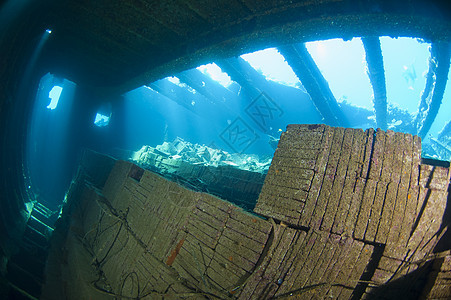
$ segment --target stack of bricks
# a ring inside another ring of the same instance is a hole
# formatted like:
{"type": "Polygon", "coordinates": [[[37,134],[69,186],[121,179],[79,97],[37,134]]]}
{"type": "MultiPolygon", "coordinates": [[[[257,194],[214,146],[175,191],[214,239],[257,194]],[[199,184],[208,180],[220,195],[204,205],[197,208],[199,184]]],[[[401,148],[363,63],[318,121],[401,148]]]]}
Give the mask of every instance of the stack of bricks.
{"type": "Polygon", "coordinates": [[[450,284],[449,282],[451,278],[451,253],[449,250],[442,253],[442,255],[435,258],[432,263],[432,271],[429,273],[427,285],[426,285],[422,295],[421,295],[423,299],[450,299],[450,284]]]}
{"type": "Polygon", "coordinates": [[[421,140],[416,136],[390,131],[335,128],[322,125],[290,125],[281,138],[255,209],[257,213],[280,220],[291,226],[324,232],[362,242],[372,252],[371,268],[367,268],[361,279],[367,279],[372,284],[360,285],[358,294],[364,297],[370,297],[372,293],[377,293],[378,287],[415,271],[421,263],[430,260],[434,248],[444,232],[444,214],[447,203],[450,174],[449,168],[421,164],[421,140]]]}
{"type": "Polygon", "coordinates": [[[175,297],[193,296],[199,298],[234,294],[258,266],[272,229],[272,225],[261,218],[246,212],[234,205],[208,194],[191,191],[148,171],[143,170],[129,162],[117,161],[101,193],[88,185],[85,194],[81,199],[80,211],[84,225],[82,235],[85,243],[93,255],[92,259],[100,272],[105,275],[108,293],[117,296],[134,297],[171,295],[175,297]]]}
{"type": "Polygon", "coordinates": [[[190,182],[197,183],[203,183],[199,186],[206,188],[210,194],[214,194],[223,199],[238,205],[239,206],[251,211],[254,207],[262,187],[264,180],[266,174],[252,171],[244,170],[231,166],[217,166],[219,167],[198,165],[183,162],[180,168],[173,173],[179,176],[190,182]]]}
{"type": "Polygon", "coordinates": [[[411,135],[382,131],[335,128],[322,125],[290,125],[282,136],[255,209],[256,214],[247,213],[235,205],[208,194],[192,191],[127,162],[117,161],[102,190],[86,185],[75,214],[83,221],[81,226],[72,225],[89,254],[99,276],[92,297],[100,296],[94,292],[129,298],[220,298],[261,299],[293,297],[301,299],[355,299],[376,297],[393,299],[400,295],[406,296],[423,294],[424,298],[449,297],[449,249],[436,251],[437,244],[444,235],[444,219],[450,173],[448,168],[422,164],[420,139],[411,135]]]}

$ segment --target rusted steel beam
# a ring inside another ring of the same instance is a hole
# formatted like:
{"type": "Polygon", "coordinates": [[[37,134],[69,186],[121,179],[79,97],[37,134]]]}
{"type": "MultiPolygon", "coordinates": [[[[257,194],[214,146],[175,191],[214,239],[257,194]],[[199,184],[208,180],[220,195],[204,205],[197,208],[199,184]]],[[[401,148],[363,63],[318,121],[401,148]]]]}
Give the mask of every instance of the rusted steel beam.
{"type": "Polygon", "coordinates": [[[240,57],[230,57],[232,58],[223,59],[215,62],[222,70],[230,76],[232,80],[236,82],[241,86],[251,99],[253,99],[261,94],[261,87],[267,83],[263,75],[259,73],[246,61],[240,57]]]}
{"type": "Polygon", "coordinates": [[[203,95],[208,99],[215,102],[224,102],[227,100],[235,99],[236,95],[226,88],[200,71],[196,69],[191,69],[180,73],[176,75],[180,80],[182,82],[190,86],[203,95]]]}
{"type": "Polygon", "coordinates": [[[373,89],[373,102],[376,118],[377,127],[386,130],[387,128],[387,105],[386,84],[383,60],[382,52],[379,37],[362,37],[363,46],[364,46],[368,70],[367,72],[373,89]]]}
{"type": "MultiPolygon", "coordinates": [[[[430,96],[433,89],[435,79],[434,77],[436,70],[437,65],[431,53],[431,55],[428,60],[428,71],[426,75],[426,80],[425,87],[421,95],[417,113],[415,119],[414,124],[418,134],[418,129],[424,118],[424,115],[428,108],[428,103],[427,101],[430,96]]],[[[431,51],[431,48],[428,49],[431,51]]]]}
{"type": "Polygon", "coordinates": [[[427,135],[437,115],[441,105],[447,82],[450,65],[450,47],[449,42],[437,42],[431,44],[431,57],[429,60],[429,68],[425,90],[423,91],[417,115],[418,125],[418,134],[422,139],[427,135]],[[432,88],[432,95],[430,101],[427,100],[431,92],[432,88]]]}
{"type": "Polygon", "coordinates": [[[198,114],[196,107],[191,104],[196,103],[201,102],[200,95],[193,94],[186,88],[181,87],[171,82],[167,79],[164,79],[148,84],[148,87],[162,95],[177,103],[193,113],[198,114]]]}
{"type": "Polygon", "coordinates": [[[324,119],[325,123],[330,125],[347,127],[349,124],[329,87],[327,80],[323,76],[304,44],[292,44],[294,45],[289,45],[278,47],[279,52],[283,55],[285,59],[291,67],[309,94],[314,104],[318,111],[324,119]]]}

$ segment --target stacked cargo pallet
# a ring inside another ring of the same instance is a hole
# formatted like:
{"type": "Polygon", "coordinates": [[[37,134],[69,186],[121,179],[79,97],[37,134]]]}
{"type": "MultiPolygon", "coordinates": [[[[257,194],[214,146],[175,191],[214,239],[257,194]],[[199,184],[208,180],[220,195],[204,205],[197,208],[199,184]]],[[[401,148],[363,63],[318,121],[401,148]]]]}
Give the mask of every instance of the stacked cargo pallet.
{"type": "MultiPolygon", "coordinates": [[[[392,298],[417,294],[423,270],[414,271],[433,261],[434,248],[445,232],[448,220],[443,220],[447,204],[450,173],[449,168],[421,164],[421,143],[418,137],[390,131],[335,128],[322,125],[290,125],[282,136],[254,212],[286,222],[290,226],[312,230],[351,239],[364,245],[359,249],[372,252],[367,258],[350,264],[360,272],[353,271],[354,278],[350,278],[344,285],[347,290],[354,290],[354,297],[380,296],[377,289],[409,274],[416,277],[398,290],[391,288],[389,293],[384,291],[385,297],[392,298]]],[[[320,260],[322,255],[308,253],[309,259],[320,260]]],[[[286,293],[282,286],[274,295],[286,293]]],[[[298,289],[307,291],[308,286],[297,285],[298,289]]],[[[326,279],[326,285],[340,284],[326,279]]],[[[314,289],[319,291],[330,287],[321,286],[314,289]]],[[[355,255],[360,258],[364,253],[359,250],[355,255]]],[[[311,284],[324,284],[321,280],[311,284]]]]}
{"type": "Polygon", "coordinates": [[[194,165],[183,161],[180,167],[173,174],[179,176],[198,189],[217,196],[223,199],[233,203],[247,210],[253,210],[264,182],[265,173],[255,172],[241,169],[231,166],[210,166],[194,165]]]}
{"type": "Polygon", "coordinates": [[[128,162],[118,161],[114,167],[102,191],[86,185],[75,215],[82,215],[83,229],[77,234],[82,240],[87,252],[91,254],[97,274],[103,274],[94,283],[93,295],[106,294],[127,297],[161,296],[186,297],[220,297],[234,294],[261,263],[260,259],[270,236],[272,227],[270,223],[257,216],[249,214],[236,206],[213,196],[188,190],[149,171],[144,170],[128,162]]]}
{"type": "Polygon", "coordinates": [[[72,296],[78,298],[108,295],[128,299],[132,298],[253,299],[284,298],[314,299],[407,298],[422,294],[424,298],[449,297],[449,250],[437,246],[442,239],[449,221],[445,214],[450,173],[448,168],[422,164],[420,139],[410,135],[382,131],[335,128],[322,125],[291,125],[282,136],[257,204],[253,215],[232,204],[208,194],[191,191],[128,162],[117,161],[102,190],[84,184],[82,196],[71,200],[76,202],[70,233],[78,237],[93,265],[96,276],[90,292],[72,296]]]}

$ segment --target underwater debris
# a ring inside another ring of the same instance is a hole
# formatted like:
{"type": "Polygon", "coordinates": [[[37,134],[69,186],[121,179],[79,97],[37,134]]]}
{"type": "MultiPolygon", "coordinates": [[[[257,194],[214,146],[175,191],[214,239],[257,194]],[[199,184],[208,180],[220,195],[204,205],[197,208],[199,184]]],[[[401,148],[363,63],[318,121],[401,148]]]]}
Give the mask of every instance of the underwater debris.
{"type": "Polygon", "coordinates": [[[269,168],[272,158],[260,159],[259,155],[237,154],[231,154],[225,151],[219,149],[215,149],[204,145],[195,144],[185,141],[178,136],[173,142],[165,142],[155,148],[147,145],[143,146],[139,151],[133,152],[130,158],[131,160],[145,168],[156,168],[161,169],[162,173],[173,173],[184,163],[199,165],[216,167],[221,166],[232,166],[237,168],[243,170],[261,173],[265,173],[269,168]]]}
{"type": "Polygon", "coordinates": [[[233,154],[203,145],[193,144],[178,137],[172,142],[165,142],[155,147],[145,145],[139,150],[132,153],[129,159],[143,168],[156,172],[169,179],[177,182],[192,190],[207,192],[234,203],[247,210],[253,210],[271,162],[272,158],[260,159],[257,155],[233,154]]]}
{"type": "Polygon", "coordinates": [[[430,136],[424,143],[425,154],[423,155],[427,158],[431,158],[436,159],[443,161],[447,161],[447,162],[451,160],[451,121],[449,121],[438,134],[438,138],[434,138],[430,136]]]}

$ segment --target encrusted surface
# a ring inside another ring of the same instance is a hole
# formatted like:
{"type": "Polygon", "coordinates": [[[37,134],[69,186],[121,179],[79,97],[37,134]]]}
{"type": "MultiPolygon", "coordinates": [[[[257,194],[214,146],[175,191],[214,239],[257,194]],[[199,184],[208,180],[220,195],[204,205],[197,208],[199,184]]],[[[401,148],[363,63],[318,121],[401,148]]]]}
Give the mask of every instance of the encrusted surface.
{"type": "MultiPolygon", "coordinates": [[[[397,299],[422,295],[426,298],[449,297],[449,250],[436,253],[437,243],[444,237],[445,211],[450,173],[448,168],[420,164],[420,143],[417,137],[388,131],[333,128],[322,125],[291,125],[282,136],[255,210],[262,218],[246,212],[234,205],[208,194],[191,191],[128,162],[117,161],[102,191],[80,182],[84,192],[72,200],[78,203],[73,211],[67,244],[82,241],[77,248],[93,262],[92,266],[62,263],[62,269],[80,270],[93,267],[94,280],[90,291],[76,289],[73,285],[84,287],[90,284],[74,283],[64,290],[74,298],[106,294],[125,297],[262,299],[293,297],[304,299],[345,299],[376,298],[397,299]]],[[[78,259],[70,254],[69,259],[78,259]]]]}

